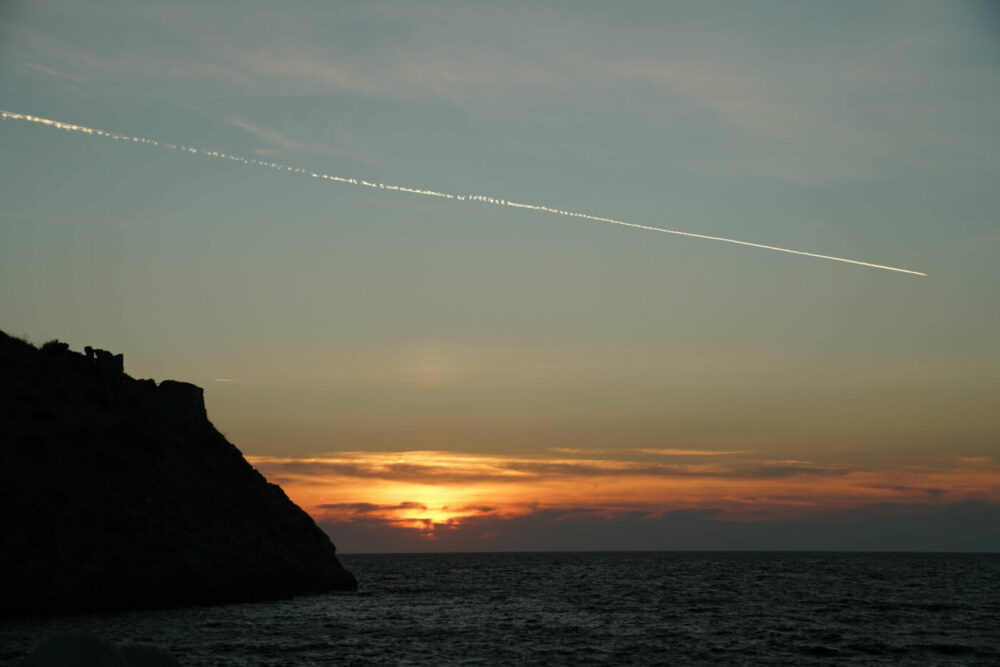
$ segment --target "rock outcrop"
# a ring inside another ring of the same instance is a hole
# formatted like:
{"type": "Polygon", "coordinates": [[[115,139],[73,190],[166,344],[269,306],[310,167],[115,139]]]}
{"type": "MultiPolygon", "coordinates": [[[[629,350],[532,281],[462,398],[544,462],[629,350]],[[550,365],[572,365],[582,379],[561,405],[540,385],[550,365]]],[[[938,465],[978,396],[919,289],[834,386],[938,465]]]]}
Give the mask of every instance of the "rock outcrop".
{"type": "Polygon", "coordinates": [[[40,349],[0,332],[0,591],[0,615],[148,607],[277,599],[329,591],[357,589],[355,578],[338,563],[334,546],[308,515],[290,501],[278,486],[268,483],[208,421],[201,387],[181,382],[136,380],[123,373],[122,356],[88,348],[86,355],[70,351],[65,343],[51,342],[40,349]]]}

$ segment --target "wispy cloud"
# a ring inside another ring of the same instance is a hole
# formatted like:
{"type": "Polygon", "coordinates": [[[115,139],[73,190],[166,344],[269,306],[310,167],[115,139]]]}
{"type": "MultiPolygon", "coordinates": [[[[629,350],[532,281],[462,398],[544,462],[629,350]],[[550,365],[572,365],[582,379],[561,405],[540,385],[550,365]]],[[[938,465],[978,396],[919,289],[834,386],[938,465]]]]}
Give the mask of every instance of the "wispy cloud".
{"type": "Polygon", "coordinates": [[[318,520],[339,523],[374,522],[419,532],[423,539],[435,539],[441,530],[452,531],[471,521],[507,521],[544,511],[576,516],[583,512],[602,517],[656,517],[676,511],[708,511],[721,520],[742,522],[790,520],[819,512],[865,507],[877,503],[894,503],[902,506],[974,501],[1000,503],[1000,468],[972,465],[883,468],[844,464],[836,465],[797,460],[740,457],[701,463],[702,450],[664,450],[696,453],[691,461],[672,463],[633,459],[644,450],[625,450],[616,459],[608,451],[599,458],[494,455],[432,451],[384,452],[348,452],[309,458],[248,457],[271,480],[279,483],[318,520]]]}
{"type": "MultiPolygon", "coordinates": [[[[855,36],[860,48],[838,50],[836,57],[804,50],[800,62],[781,57],[765,43],[746,49],[748,59],[735,58],[732,40],[746,39],[747,26],[722,20],[719,31],[698,36],[647,29],[634,24],[582,19],[567,29],[561,13],[536,7],[513,7],[504,13],[443,7],[381,7],[377,10],[348,7],[318,11],[297,7],[286,10],[304,25],[338,16],[347,18],[342,24],[387,37],[360,54],[319,30],[294,40],[273,35],[273,23],[290,20],[286,12],[262,13],[242,26],[247,35],[265,39],[265,48],[247,49],[247,40],[228,40],[192,24],[192,10],[148,8],[113,18],[111,23],[145,30],[156,49],[122,58],[122,46],[96,45],[43,23],[7,30],[9,62],[27,71],[125,95],[162,99],[179,106],[214,105],[204,101],[220,94],[235,100],[309,96],[352,100],[352,107],[389,105],[419,113],[422,106],[446,104],[481,123],[495,113],[532,125],[554,107],[583,100],[615,108],[615,100],[630,98],[629,121],[668,131],[662,119],[699,110],[697,123],[733,140],[717,150],[683,156],[687,170],[701,177],[732,179],[745,176],[800,185],[889,178],[903,167],[939,171],[995,171],[996,144],[961,120],[972,111],[987,118],[993,97],[974,92],[995,88],[996,72],[962,66],[938,57],[939,32],[904,27],[891,36],[870,29],[855,36]],[[554,28],[546,39],[528,40],[527,48],[511,48],[510,40],[494,39],[532,20],[554,28]],[[631,48],[606,48],[628,38],[631,48]],[[507,113],[516,99],[517,115],[507,113]]],[[[282,130],[282,125],[222,112],[214,114],[277,148],[329,153],[358,127],[355,120],[311,117],[307,131],[322,138],[315,142],[282,130]]],[[[357,160],[370,148],[370,142],[351,147],[357,160]]],[[[708,10],[705,19],[725,19],[708,10]]]]}
{"type": "Polygon", "coordinates": [[[555,453],[575,455],[588,455],[592,456],[611,455],[619,457],[626,454],[636,454],[666,457],[679,457],[726,456],[753,453],[749,450],[717,450],[695,449],[679,449],[673,448],[655,449],[651,448],[610,450],[606,449],[574,448],[556,447],[548,450],[555,453]]]}
{"type": "Polygon", "coordinates": [[[379,79],[363,75],[356,67],[334,59],[327,55],[292,51],[278,54],[259,51],[230,51],[226,55],[232,67],[244,76],[255,78],[259,80],[273,78],[289,83],[294,82],[329,92],[355,92],[364,93],[373,92],[379,84],[379,79]]]}
{"type": "MultiPolygon", "coordinates": [[[[293,150],[309,150],[310,146],[304,142],[300,142],[289,138],[274,130],[261,127],[236,117],[228,117],[228,123],[243,130],[264,141],[270,144],[293,150]]],[[[252,151],[258,154],[275,154],[277,151],[265,149],[252,151]]]]}
{"type": "Polygon", "coordinates": [[[86,77],[70,73],[59,71],[53,69],[34,62],[27,62],[24,66],[28,69],[45,75],[81,86],[87,86],[90,82],[86,77]]]}
{"type": "MultiPolygon", "coordinates": [[[[431,484],[456,484],[466,482],[482,482],[523,484],[529,481],[584,477],[622,477],[768,479],[798,475],[814,476],[843,475],[852,470],[852,466],[815,464],[802,461],[756,461],[745,463],[661,463],[608,458],[577,459],[465,454],[430,451],[395,453],[346,452],[335,456],[301,459],[297,458],[253,457],[254,464],[266,468],[271,474],[285,480],[308,479],[313,476],[339,475],[399,482],[413,482],[431,484]]],[[[698,456],[705,455],[701,450],[622,450],[622,454],[665,451],[693,452],[698,456]]],[[[725,454],[713,451],[710,455],[725,454]]]]}
{"type": "Polygon", "coordinates": [[[227,81],[279,79],[282,87],[298,86],[313,90],[383,96],[412,95],[438,95],[455,102],[468,102],[490,98],[503,98],[515,94],[546,98],[576,89],[610,89],[626,84],[639,84],[668,91],[718,115],[723,122],[750,133],[774,137],[795,134],[805,126],[819,122],[815,115],[789,104],[789,100],[775,93],[774,86],[748,71],[740,71],[731,64],[649,57],[643,58],[602,57],[580,53],[544,60],[528,60],[509,53],[475,52],[456,57],[408,55],[375,67],[365,68],[324,54],[301,52],[272,53],[234,51],[226,55],[233,72],[215,71],[187,72],[227,81]]]}
{"type": "Polygon", "coordinates": [[[819,508],[798,517],[775,518],[762,516],[752,521],[733,521],[717,509],[682,509],[656,513],[644,508],[624,508],[612,513],[587,506],[539,507],[518,516],[487,514],[470,516],[434,529],[389,523],[376,515],[360,515],[347,520],[329,520],[321,524],[342,552],[442,551],[689,550],[842,550],[997,551],[1000,547],[1000,532],[996,519],[1000,504],[978,501],[942,503],[934,499],[921,503],[870,502],[847,508],[819,508]]]}

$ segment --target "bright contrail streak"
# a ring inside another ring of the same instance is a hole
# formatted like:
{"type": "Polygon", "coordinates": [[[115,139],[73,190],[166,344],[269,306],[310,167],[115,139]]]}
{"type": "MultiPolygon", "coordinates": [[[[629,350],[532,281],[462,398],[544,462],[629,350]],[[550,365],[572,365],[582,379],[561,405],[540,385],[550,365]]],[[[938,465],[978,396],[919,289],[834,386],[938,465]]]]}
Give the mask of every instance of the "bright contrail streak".
{"type": "Polygon", "coordinates": [[[609,218],[552,208],[547,206],[519,203],[504,199],[480,195],[455,195],[429,190],[377,183],[355,178],[346,178],[319,173],[304,169],[235,155],[115,133],[20,113],[0,111],[0,116],[4,119],[22,120],[67,131],[78,132],[128,142],[146,144],[193,154],[228,160],[246,165],[263,167],[307,176],[318,179],[371,188],[435,197],[452,200],[475,202],[537,211],[644,230],[727,243],[834,261],[919,276],[928,275],[917,271],[845,258],[814,253],[729,238],[668,229],[659,227],[637,224],[609,218]]]}

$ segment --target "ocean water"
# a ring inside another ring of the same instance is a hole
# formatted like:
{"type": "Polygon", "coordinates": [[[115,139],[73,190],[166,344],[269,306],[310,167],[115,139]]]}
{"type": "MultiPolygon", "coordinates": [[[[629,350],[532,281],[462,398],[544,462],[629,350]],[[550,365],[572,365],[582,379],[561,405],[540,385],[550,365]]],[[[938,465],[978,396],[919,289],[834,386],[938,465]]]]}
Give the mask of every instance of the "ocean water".
{"type": "Polygon", "coordinates": [[[278,602],[136,612],[0,620],[0,662],[11,665],[41,639],[60,632],[85,632],[116,644],[150,644],[163,648],[185,665],[352,665],[385,664],[438,665],[721,664],[1000,665],[1000,555],[945,554],[612,552],[608,553],[549,553],[342,555],[342,561],[360,580],[359,593],[323,595],[278,602]]]}

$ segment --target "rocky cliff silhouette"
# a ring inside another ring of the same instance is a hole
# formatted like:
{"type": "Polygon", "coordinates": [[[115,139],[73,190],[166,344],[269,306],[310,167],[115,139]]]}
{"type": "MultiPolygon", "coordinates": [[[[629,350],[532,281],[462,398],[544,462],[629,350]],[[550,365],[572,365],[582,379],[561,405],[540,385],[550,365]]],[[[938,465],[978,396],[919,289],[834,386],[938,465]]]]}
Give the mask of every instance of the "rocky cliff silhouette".
{"type": "Polygon", "coordinates": [[[0,615],[250,601],[357,588],[355,578],[338,562],[333,544],[308,515],[289,500],[278,486],[268,483],[208,421],[201,388],[184,382],[133,379],[123,372],[122,356],[87,348],[86,355],[70,351],[68,345],[54,341],[37,348],[0,331],[0,615]]]}

